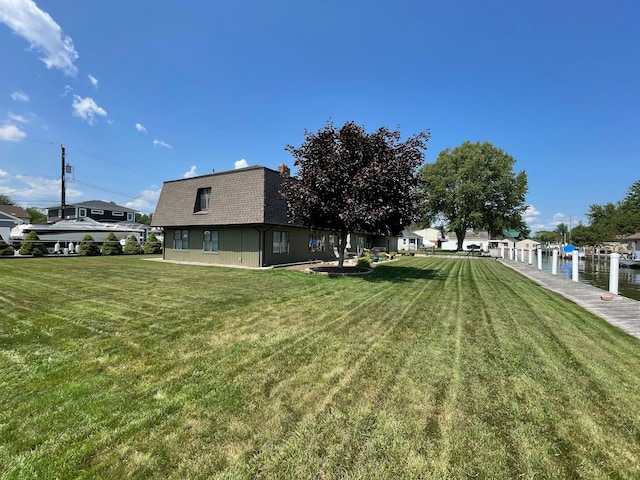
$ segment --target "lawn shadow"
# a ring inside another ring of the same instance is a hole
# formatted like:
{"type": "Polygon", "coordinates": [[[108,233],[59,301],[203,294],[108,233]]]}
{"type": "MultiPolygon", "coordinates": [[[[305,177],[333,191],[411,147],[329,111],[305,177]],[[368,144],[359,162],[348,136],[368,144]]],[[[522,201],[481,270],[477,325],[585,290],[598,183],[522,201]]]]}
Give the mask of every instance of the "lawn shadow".
{"type": "Polygon", "coordinates": [[[401,283],[419,280],[444,280],[447,276],[439,270],[433,269],[418,268],[409,266],[396,266],[391,264],[389,265],[379,265],[374,268],[373,274],[362,277],[363,281],[375,283],[385,282],[396,283],[401,283]]]}

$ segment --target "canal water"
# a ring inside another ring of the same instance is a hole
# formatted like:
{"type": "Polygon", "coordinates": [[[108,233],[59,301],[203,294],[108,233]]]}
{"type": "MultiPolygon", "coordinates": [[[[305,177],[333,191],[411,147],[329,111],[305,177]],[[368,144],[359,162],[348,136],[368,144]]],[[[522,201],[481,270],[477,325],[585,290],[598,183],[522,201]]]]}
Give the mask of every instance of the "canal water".
{"type": "MultiPolygon", "coordinates": [[[[600,259],[587,256],[580,259],[578,264],[579,274],[579,282],[592,285],[607,291],[609,290],[609,285],[610,259],[602,257],[600,259]]],[[[618,283],[619,283],[618,293],[623,296],[640,301],[640,269],[633,269],[620,266],[618,283]]],[[[571,259],[566,259],[558,258],[557,275],[567,279],[572,279],[572,263],[571,259]]],[[[552,255],[543,255],[542,270],[552,272],[552,255]]],[[[537,260],[534,254],[532,267],[537,268],[537,260]]]]}

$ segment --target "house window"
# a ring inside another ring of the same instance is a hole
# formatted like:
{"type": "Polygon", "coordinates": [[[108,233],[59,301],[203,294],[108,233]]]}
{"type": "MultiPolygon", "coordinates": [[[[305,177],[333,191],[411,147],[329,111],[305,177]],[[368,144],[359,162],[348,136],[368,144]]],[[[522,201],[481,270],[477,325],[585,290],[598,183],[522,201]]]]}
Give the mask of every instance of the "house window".
{"type": "Polygon", "coordinates": [[[311,234],[309,237],[309,252],[325,252],[325,235],[319,235],[311,234]]]}
{"type": "Polygon", "coordinates": [[[206,252],[217,252],[219,249],[219,240],[218,242],[219,235],[219,231],[205,231],[203,237],[203,250],[206,252]]]}
{"type": "Polygon", "coordinates": [[[211,187],[207,188],[199,188],[197,194],[194,210],[194,212],[204,211],[208,210],[210,201],[211,191],[211,187]]]}
{"type": "Polygon", "coordinates": [[[78,212],[78,216],[81,217],[86,217],[87,215],[87,210],[84,208],[79,208],[78,212]]]}
{"type": "Polygon", "coordinates": [[[124,216],[124,212],[114,211],[112,213],[113,216],[124,216]]]}
{"type": "Polygon", "coordinates": [[[127,221],[134,221],[134,213],[130,212],[128,212],[127,215],[127,221]]]}
{"type": "Polygon", "coordinates": [[[188,230],[174,230],[174,249],[183,250],[188,250],[188,230]]]}
{"type": "Polygon", "coordinates": [[[92,214],[103,215],[104,213],[104,211],[99,209],[92,209],[91,212],[92,214]]]}
{"type": "Polygon", "coordinates": [[[279,231],[273,231],[273,254],[284,254],[289,253],[289,232],[279,231]]]}

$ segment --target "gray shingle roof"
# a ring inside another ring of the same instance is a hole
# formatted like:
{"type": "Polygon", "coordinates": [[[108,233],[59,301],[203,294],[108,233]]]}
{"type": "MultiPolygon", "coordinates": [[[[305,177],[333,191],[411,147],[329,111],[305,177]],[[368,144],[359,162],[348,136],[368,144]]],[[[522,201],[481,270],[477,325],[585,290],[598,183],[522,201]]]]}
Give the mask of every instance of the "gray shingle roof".
{"type": "Polygon", "coordinates": [[[163,182],[163,186],[152,221],[152,226],[168,227],[211,225],[272,224],[288,225],[286,201],[278,196],[282,178],[278,172],[261,166],[254,166],[246,168],[216,173],[190,178],[163,182]],[[199,188],[211,188],[210,206],[206,211],[194,212],[199,188]]]}
{"type": "MultiPolygon", "coordinates": [[[[79,207],[83,208],[122,212],[137,213],[137,210],[122,206],[109,202],[98,200],[92,200],[88,201],[74,203],[67,203],[66,206],[69,207],[79,207]]],[[[51,209],[59,209],[61,204],[59,204],[46,208],[51,209]]]]}

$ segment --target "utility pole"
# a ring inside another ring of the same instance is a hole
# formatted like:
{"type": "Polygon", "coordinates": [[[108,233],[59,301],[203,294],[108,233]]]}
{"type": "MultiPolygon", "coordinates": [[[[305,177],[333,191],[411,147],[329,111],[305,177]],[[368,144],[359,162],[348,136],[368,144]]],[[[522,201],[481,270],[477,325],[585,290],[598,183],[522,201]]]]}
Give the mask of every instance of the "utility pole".
{"type": "Polygon", "coordinates": [[[66,188],[65,181],[65,147],[61,144],[61,163],[62,167],[61,174],[61,203],[60,220],[64,220],[65,204],[66,200],[65,195],[66,188]]]}

